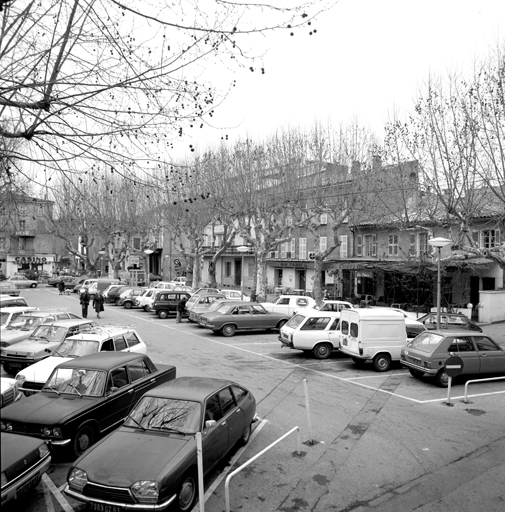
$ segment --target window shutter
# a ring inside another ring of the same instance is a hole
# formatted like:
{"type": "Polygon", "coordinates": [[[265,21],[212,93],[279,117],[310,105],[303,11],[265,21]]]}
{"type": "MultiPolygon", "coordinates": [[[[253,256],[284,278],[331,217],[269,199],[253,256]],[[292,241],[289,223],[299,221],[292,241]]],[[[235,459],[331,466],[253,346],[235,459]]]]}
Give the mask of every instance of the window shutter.
{"type": "Polygon", "coordinates": [[[357,235],[356,240],[356,255],[358,256],[362,256],[362,235],[357,235]]]}

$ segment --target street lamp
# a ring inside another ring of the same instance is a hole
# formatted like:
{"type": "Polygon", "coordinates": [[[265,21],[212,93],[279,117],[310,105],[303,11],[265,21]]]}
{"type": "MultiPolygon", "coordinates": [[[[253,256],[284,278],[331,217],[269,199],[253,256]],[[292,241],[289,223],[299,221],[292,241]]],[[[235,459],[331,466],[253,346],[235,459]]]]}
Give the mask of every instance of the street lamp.
{"type": "Polygon", "coordinates": [[[440,330],[440,321],[441,299],[441,262],[440,264],[441,256],[441,248],[451,243],[451,240],[441,237],[433,238],[428,240],[428,244],[438,249],[438,262],[437,285],[437,330],[440,330]]]}
{"type": "Polygon", "coordinates": [[[239,246],[235,249],[242,254],[241,271],[241,300],[243,300],[244,292],[244,253],[249,251],[249,247],[245,246],[239,246]]]}
{"type": "Polygon", "coordinates": [[[150,256],[154,251],[150,249],[145,249],[143,252],[147,255],[146,262],[146,270],[147,268],[146,277],[146,285],[149,289],[150,285],[149,264],[149,258],[150,256]]]}
{"type": "Polygon", "coordinates": [[[100,273],[99,277],[102,277],[103,273],[103,255],[107,254],[106,253],[106,249],[105,248],[101,248],[98,252],[98,253],[100,256],[100,273]]]}

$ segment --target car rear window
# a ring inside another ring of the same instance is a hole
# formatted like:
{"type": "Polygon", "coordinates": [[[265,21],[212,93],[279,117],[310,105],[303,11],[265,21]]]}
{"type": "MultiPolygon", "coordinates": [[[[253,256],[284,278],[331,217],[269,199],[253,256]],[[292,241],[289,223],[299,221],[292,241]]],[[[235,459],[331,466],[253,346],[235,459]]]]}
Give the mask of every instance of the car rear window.
{"type": "Polygon", "coordinates": [[[307,319],[307,320],[303,325],[300,330],[324,330],[328,324],[331,318],[327,317],[320,318],[316,317],[311,317],[307,319]]]}
{"type": "Polygon", "coordinates": [[[427,331],[419,335],[413,340],[409,344],[410,347],[415,348],[421,351],[428,352],[432,352],[437,345],[442,341],[443,335],[438,334],[427,331]]]}
{"type": "Polygon", "coordinates": [[[290,327],[291,328],[296,329],[304,322],[307,317],[303,315],[297,314],[291,318],[286,324],[286,327],[290,327]]]}

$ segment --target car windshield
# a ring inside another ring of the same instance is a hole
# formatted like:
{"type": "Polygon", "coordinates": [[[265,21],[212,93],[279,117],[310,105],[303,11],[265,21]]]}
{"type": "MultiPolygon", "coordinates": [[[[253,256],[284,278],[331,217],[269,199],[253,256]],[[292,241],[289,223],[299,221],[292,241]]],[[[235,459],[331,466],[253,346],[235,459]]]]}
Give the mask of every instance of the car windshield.
{"type": "Polygon", "coordinates": [[[410,342],[408,344],[409,347],[414,348],[421,351],[428,352],[432,352],[436,346],[440,343],[444,336],[439,334],[426,331],[419,335],[410,342]]]}
{"type": "Polygon", "coordinates": [[[52,325],[41,325],[32,333],[31,338],[37,338],[44,339],[51,342],[59,342],[64,341],[67,330],[66,328],[52,325]]]}
{"type": "Polygon", "coordinates": [[[42,324],[43,318],[39,317],[20,315],[15,321],[10,324],[9,328],[27,331],[28,330],[33,330],[41,324],[42,324]]]}
{"type": "MultiPolygon", "coordinates": [[[[11,314],[7,312],[1,312],[0,315],[0,326],[6,326],[8,323],[10,317],[11,319],[11,314]]],[[[12,314],[12,317],[11,322],[15,321],[20,315],[20,313],[16,313],[18,314],[12,314]]]]}
{"type": "Polygon", "coordinates": [[[58,346],[54,353],[54,355],[62,357],[78,357],[96,353],[99,351],[99,344],[97,341],[76,339],[67,339],[58,346]]]}
{"type": "Polygon", "coordinates": [[[186,434],[193,434],[197,432],[201,423],[201,406],[199,402],[168,398],[152,397],[144,396],[132,411],[123,425],[134,428],[143,427],[144,429],[172,431],[174,430],[186,434]]]}
{"type": "Polygon", "coordinates": [[[223,302],[222,302],[218,300],[212,303],[207,306],[207,311],[214,311],[218,309],[219,307],[223,305],[223,302]]]}
{"type": "Polygon", "coordinates": [[[54,391],[58,393],[65,393],[86,396],[103,396],[107,373],[102,371],[87,369],[56,368],[53,372],[43,388],[46,391],[54,391]]]}
{"type": "Polygon", "coordinates": [[[305,316],[298,314],[297,314],[291,318],[286,324],[286,327],[289,327],[295,329],[301,325],[306,318],[305,316]]]}

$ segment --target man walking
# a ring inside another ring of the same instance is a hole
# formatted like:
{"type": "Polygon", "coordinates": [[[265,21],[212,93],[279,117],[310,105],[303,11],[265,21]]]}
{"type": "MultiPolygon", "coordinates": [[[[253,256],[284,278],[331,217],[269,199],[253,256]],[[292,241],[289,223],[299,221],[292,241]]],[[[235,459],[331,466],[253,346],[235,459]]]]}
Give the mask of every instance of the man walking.
{"type": "Polygon", "coordinates": [[[177,306],[176,317],[176,321],[177,323],[181,323],[182,319],[182,315],[186,312],[186,303],[187,299],[185,296],[178,302],[177,306]]]}
{"type": "Polygon", "coordinates": [[[83,318],[87,318],[88,308],[90,300],[90,298],[87,287],[85,287],[83,292],[81,294],[80,298],[80,302],[82,309],[82,316],[83,318]]]}

